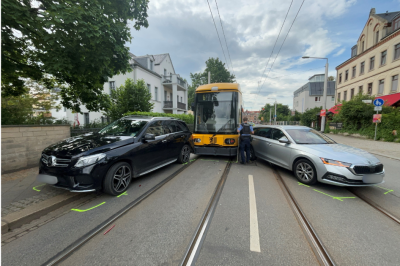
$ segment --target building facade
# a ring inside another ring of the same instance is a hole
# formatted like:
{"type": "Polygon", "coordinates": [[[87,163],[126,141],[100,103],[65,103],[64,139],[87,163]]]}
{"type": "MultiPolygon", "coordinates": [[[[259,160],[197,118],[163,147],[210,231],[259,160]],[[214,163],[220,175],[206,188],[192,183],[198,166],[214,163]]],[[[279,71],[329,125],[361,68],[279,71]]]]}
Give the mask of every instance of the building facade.
{"type": "MultiPolygon", "coordinates": [[[[151,102],[154,103],[153,112],[181,114],[186,114],[188,110],[187,101],[187,92],[188,86],[187,82],[176,73],[169,54],[137,56],[131,54],[131,58],[130,63],[132,70],[131,72],[114,76],[109,79],[104,85],[103,92],[109,94],[115,89],[123,85],[128,78],[133,79],[135,82],[140,79],[144,80],[152,96],[151,102]]],[[[73,113],[72,111],[63,107],[57,112],[51,109],[52,115],[58,119],[64,118],[71,122],[79,123],[80,125],[84,125],[96,121],[105,123],[110,121],[102,112],[89,112],[84,105],[80,106],[82,114],[73,113]]]]}
{"type": "Polygon", "coordinates": [[[400,72],[400,12],[389,12],[378,14],[375,13],[375,8],[372,8],[368,19],[359,37],[356,45],[352,47],[351,58],[336,67],[337,73],[336,83],[337,81],[336,103],[352,99],[358,93],[380,96],[397,93],[399,92],[398,80],[400,72]]]}
{"type": "MultiPolygon", "coordinates": [[[[325,74],[317,74],[309,78],[309,82],[298,89],[294,92],[293,103],[293,110],[302,113],[311,108],[323,106],[323,96],[324,82],[325,74]]],[[[327,81],[327,88],[326,109],[329,109],[335,105],[335,81],[327,81]]]]}

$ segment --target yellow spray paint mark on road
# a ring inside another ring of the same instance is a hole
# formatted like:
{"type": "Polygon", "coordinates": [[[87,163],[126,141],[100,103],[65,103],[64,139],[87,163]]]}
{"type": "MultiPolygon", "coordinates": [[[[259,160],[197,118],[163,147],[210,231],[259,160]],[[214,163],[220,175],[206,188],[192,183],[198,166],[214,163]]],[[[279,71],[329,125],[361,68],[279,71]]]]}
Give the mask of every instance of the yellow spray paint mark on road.
{"type": "Polygon", "coordinates": [[[384,194],[386,195],[387,194],[394,191],[395,190],[391,190],[380,186],[375,185],[378,187],[382,189],[387,190],[384,194]]]}
{"type": "Polygon", "coordinates": [[[106,203],[107,202],[103,202],[95,206],[85,210],[75,209],[70,209],[73,211],[81,212],[85,212],[100,206],[106,203]]]}
{"type": "Polygon", "coordinates": [[[121,197],[123,195],[128,195],[127,191],[124,192],[117,196],[117,197],[121,197]]]}
{"type": "Polygon", "coordinates": [[[182,164],[184,165],[188,165],[187,164],[192,162],[196,160],[197,159],[193,159],[188,162],[182,164]]]}
{"type": "Polygon", "coordinates": [[[330,197],[334,199],[336,199],[340,201],[344,201],[342,199],[354,198],[356,197],[336,197],[320,191],[315,189],[312,189],[315,191],[330,197]]]}
{"type": "Polygon", "coordinates": [[[43,186],[47,184],[42,184],[34,187],[33,186],[33,190],[40,192],[42,190],[37,189],[37,187],[43,186]]]}
{"type": "Polygon", "coordinates": [[[307,187],[311,187],[300,182],[298,182],[298,185],[306,186],[307,187]]]}

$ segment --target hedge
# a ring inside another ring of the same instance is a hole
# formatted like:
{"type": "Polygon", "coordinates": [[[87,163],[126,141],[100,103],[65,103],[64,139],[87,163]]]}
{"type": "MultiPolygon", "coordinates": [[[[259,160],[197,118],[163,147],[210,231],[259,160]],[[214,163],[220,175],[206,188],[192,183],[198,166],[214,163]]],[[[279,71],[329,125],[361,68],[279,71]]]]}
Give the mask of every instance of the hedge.
{"type": "Polygon", "coordinates": [[[125,113],[124,116],[133,115],[149,116],[154,117],[173,117],[181,120],[187,123],[188,124],[193,124],[194,122],[194,117],[193,115],[181,114],[160,113],[152,112],[127,112],[129,113],[125,113]]]}

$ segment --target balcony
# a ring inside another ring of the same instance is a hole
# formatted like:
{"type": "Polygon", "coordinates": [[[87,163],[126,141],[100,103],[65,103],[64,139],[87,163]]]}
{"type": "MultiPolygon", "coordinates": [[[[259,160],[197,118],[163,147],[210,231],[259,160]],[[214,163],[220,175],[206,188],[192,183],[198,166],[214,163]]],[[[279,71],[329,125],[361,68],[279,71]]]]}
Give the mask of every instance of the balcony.
{"type": "Polygon", "coordinates": [[[178,108],[181,109],[187,110],[186,109],[186,104],[184,103],[178,102],[177,105],[178,103],[178,108]]]}
{"type": "Polygon", "coordinates": [[[183,91],[187,90],[187,83],[181,78],[176,74],[172,74],[165,76],[164,74],[162,77],[162,82],[164,86],[172,89],[172,85],[175,84],[179,85],[177,87],[178,92],[179,91],[183,91]]]}
{"type": "MultiPolygon", "coordinates": [[[[164,101],[163,109],[172,109],[173,107],[173,102],[171,101],[164,101]]],[[[186,104],[184,103],[178,102],[177,104],[177,108],[180,109],[186,110],[186,104]]]]}

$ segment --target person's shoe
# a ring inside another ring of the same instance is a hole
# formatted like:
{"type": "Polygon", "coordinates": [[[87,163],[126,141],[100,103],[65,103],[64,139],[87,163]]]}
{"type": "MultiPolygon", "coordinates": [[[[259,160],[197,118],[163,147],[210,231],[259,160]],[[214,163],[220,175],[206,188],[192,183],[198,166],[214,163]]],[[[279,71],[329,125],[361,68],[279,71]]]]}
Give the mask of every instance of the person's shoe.
{"type": "Polygon", "coordinates": [[[239,162],[244,165],[246,164],[243,162],[239,162]]]}

